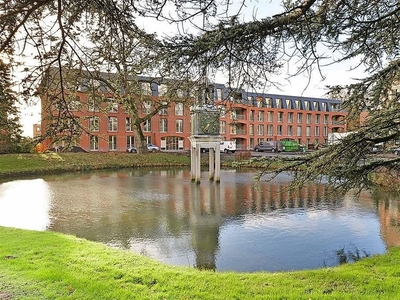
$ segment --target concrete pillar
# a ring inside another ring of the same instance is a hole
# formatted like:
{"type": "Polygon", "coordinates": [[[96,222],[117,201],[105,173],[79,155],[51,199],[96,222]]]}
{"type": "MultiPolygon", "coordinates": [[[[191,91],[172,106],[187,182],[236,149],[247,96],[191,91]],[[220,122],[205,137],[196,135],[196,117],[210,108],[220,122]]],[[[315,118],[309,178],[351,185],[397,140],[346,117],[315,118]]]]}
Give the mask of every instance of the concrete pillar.
{"type": "Polygon", "coordinates": [[[215,166],[214,181],[216,182],[220,182],[220,145],[219,141],[216,145],[215,158],[215,166]]]}
{"type": "Polygon", "coordinates": [[[191,180],[193,181],[195,180],[196,170],[196,162],[195,153],[195,149],[192,144],[190,149],[191,161],[191,180]]]}
{"type": "Polygon", "coordinates": [[[215,152],[214,148],[210,148],[209,151],[209,179],[212,180],[214,179],[215,173],[215,158],[215,152]]]}
{"type": "Polygon", "coordinates": [[[195,152],[196,162],[195,164],[196,166],[195,182],[199,184],[201,180],[201,150],[199,145],[195,148],[195,152]]]}

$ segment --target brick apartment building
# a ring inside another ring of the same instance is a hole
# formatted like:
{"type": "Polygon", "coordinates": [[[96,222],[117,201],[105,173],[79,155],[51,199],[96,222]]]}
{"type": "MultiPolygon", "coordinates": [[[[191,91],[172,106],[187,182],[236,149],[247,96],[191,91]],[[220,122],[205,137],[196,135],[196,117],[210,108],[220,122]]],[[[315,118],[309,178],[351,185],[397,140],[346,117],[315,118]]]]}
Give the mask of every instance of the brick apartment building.
{"type": "MultiPolygon", "coordinates": [[[[242,91],[232,94],[224,84],[213,84],[214,103],[221,110],[220,125],[220,134],[224,140],[236,140],[237,150],[250,150],[261,141],[292,139],[311,148],[315,143],[322,144],[327,143],[328,133],[346,131],[346,125],[342,123],[346,113],[341,108],[341,100],[258,93],[242,91]]],[[[87,151],[107,152],[112,151],[126,151],[127,147],[136,145],[132,124],[132,118],[120,104],[115,103],[104,112],[104,105],[100,108],[95,106],[91,103],[89,94],[78,90],[74,103],[70,103],[69,109],[91,133],[82,133],[80,139],[76,141],[76,145],[87,151]]],[[[171,106],[161,111],[150,120],[142,125],[143,132],[148,143],[157,144],[163,150],[190,150],[190,143],[188,138],[190,134],[190,107],[180,102],[173,102],[171,106]]],[[[41,124],[42,136],[49,125],[47,117],[50,112],[45,97],[42,97],[42,119],[41,124]]],[[[150,85],[148,89],[151,96],[158,97],[162,94],[162,85],[146,82],[142,83],[150,85]]],[[[147,113],[148,107],[142,107],[142,114],[147,113]]]]}

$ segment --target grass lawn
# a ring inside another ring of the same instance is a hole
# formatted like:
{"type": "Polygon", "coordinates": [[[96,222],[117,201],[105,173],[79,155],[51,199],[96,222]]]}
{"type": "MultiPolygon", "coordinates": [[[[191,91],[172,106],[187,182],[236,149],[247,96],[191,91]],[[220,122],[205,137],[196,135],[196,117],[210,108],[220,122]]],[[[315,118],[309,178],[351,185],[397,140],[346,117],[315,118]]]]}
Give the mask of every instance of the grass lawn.
{"type": "Polygon", "coordinates": [[[0,227],[0,299],[400,299],[400,248],[394,248],[386,255],[367,258],[354,264],[318,270],[275,273],[260,272],[254,273],[244,273],[201,271],[192,268],[168,266],[138,255],[122,250],[111,249],[104,245],[53,232],[40,232],[0,227]]]}

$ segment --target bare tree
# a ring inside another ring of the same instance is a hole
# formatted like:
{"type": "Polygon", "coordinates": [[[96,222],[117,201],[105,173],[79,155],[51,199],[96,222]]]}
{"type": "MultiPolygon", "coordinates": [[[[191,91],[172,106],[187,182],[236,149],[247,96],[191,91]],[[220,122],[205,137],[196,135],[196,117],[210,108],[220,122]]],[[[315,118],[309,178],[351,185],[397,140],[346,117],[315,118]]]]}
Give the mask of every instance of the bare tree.
{"type": "Polygon", "coordinates": [[[228,82],[232,87],[261,88],[277,82],[271,81],[272,75],[280,73],[283,67],[296,66],[290,75],[319,73],[323,78],[323,68],[327,65],[352,59],[359,61],[354,67],[365,67],[366,76],[354,85],[331,88],[339,94],[347,93],[345,104],[352,118],[365,109],[369,114],[369,120],[357,129],[357,135],[333,147],[315,153],[301,161],[295,162],[295,167],[307,166],[301,174],[295,177],[297,183],[317,179],[321,170],[332,175],[328,181],[345,189],[357,186],[369,186],[371,182],[370,174],[374,171],[385,169],[398,169],[398,158],[381,161],[370,161],[363,158],[371,144],[378,142],[394,142],[398,137],[398,96],[391,93],[398,81],[400,32],[397,28],[400,15],[400,3],[396,0],[323,0],[281,0],[281,13],[259,17],[255,13],[252,19],[243,19],[241,13],[244,7],[252,5],[251,1],[243,0],[236,7],[230,0],[214,1],[196,0],[192,1],[172,0],[148,1],[108,0],[84,1],[5,1],[0,4],[0,51],[4,52],[18,44],[20,53],[32,46],[42,68],[56,63],[61,69],[66,53],[74,53],[81,58],[79,50],[85,43],[87,37],[100,28],[118,28],[121,32],[138,31],[136,18],[147,18],[176,24],[178,31],[176,35],[160,38],[157,47],[158,73],[175,81],[185,74],[194,81],[203,76],[205,67],[212,71],[221,70],[226,72],[228,82]]]}
{"type": "Polygon", "coordinates": [[[106,95],[110,95],[115,103],[121,104],[127,112],[131,115],[133,128],[136,138],[138,152],[146,152],[147,148],[142,126],[145,122],[150,121],[152,117],[171,106],[171,102],[179,102],[183,105],[189,105],[191,100],[188,92],[194,83],[183,76],[179,81],[173,81],[163,77],[159,72],[162,61],[158,58],[159,46],[154,36],[144,32],[124,31],[117,29],[105,28],[93,33],[90,37],[90,46],[82,48],[82,55],[85,55],[85,60],[81,65],[86,69],[81,73],[86,82],[95,83],[88,86],[92,99],[99,98],[102,103],[106,95]],[[159,87],[156,97],[152,89],[155,85],[159,87]]]}

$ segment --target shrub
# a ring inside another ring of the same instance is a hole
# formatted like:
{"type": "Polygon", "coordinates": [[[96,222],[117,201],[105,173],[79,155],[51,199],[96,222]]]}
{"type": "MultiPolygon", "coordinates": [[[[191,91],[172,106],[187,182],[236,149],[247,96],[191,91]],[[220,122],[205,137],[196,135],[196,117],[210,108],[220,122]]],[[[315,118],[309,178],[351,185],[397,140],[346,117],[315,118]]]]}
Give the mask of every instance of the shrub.
{"type": "Polygon", "coordinates": [[[247,160],[251,157],[251,152],[249,151],[240,151],[235,153],[235,159],[236,161],[247,160]]]}

